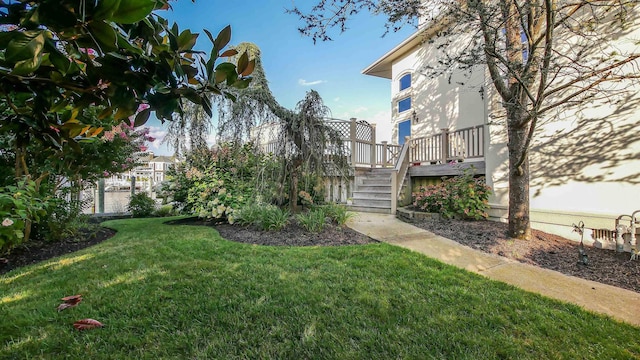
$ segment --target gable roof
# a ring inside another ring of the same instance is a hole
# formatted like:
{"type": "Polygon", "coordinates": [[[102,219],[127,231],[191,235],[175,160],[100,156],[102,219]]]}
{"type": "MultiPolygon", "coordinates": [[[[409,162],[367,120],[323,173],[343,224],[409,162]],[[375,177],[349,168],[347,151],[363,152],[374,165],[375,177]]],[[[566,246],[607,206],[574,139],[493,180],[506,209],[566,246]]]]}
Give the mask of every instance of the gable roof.
{"type": "Polygon", "coordinates": [[[445,17],[442,17],[438,19],[422,26],[418,30],[366,68],[362,70],[362,74],[380,77],[388,79],[392,79],[392,66],[395,61],[403,57],[407,54],[413,51],[425,41],[437,35],[437,33],[447,26],[449,18],[445,17]]]}

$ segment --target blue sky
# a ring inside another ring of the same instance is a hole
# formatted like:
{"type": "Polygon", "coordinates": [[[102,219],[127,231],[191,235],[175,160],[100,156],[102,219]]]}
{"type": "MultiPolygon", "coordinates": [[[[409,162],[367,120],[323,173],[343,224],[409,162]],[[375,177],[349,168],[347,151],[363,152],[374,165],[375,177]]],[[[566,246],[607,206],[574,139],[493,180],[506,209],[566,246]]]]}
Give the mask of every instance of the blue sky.
{"type": "MultiPolygon", "coordinates": [[[[303,99],[306,92],[312,89],[318,91],[335,118],[347,119],[355,117],[378,125],[378,141],[390,140],[390,82],[385,79],[362,75],[362,70],[411,34],[415,29],[407,24],[400,32],[390,33],[383,37],[385,17],[362,13],[348,21],[349,30],[342,34],[334,32],[333,41],[314,44],[311,38],[303,37],[297,30],[302,24],[295,15],[285,14],[285,9],[292,6],[293,0],[226,1],[218,0],[198,0],[194,3],[187,0],[173,2],[173,11],[161,12],[171,22],[177,22],[181,31],[188,28],[201,34],[196,47],[208,50],[211,45],[201,29],[206,28],[215,35],[228,24],[232,27],[231,44],[250,42],[257,44],[262,53],[263,65],[272,91],[279,103],[288,108],[294,108],[297,102],[303,99]]],[[[146,125],[151,127],[152,135],[162,139],[164,130],[159,122],[152,120],[146,125]]],[[[172,150],[162,146],[156,141],[150,149],[158,154],[171,154],[172,150]]],[[[298,0],[295,4],[303,8],[311,6],[311,0],[298,0]]]]}

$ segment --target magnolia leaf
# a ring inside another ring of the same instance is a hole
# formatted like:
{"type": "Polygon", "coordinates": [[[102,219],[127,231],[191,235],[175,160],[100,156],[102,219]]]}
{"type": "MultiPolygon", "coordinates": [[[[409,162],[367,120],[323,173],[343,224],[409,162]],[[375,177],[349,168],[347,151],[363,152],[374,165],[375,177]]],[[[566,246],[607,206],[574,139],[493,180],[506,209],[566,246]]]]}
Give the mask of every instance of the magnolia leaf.
{"type": "Polygon", "coordinates": [[[95,137],[100,134],[103,130],[105,128],[101,127],[97,127],[99,128],[96,128],[87,136],[91,137],[95,137]]]}
{"type": "Polygon", "coordinates": [[[151,110],[152,109],[148,108],[141,111],[136,115],[135,119],[134,126],[137,127],[144,125],[148,120],[150,116],[151,110]]]}
{"type": "Polygon", "coordinates": [[[98,321],[93,319],[87,318],[88,319],[84,319],[76,321],[73,325],[76,329],[80,331],[85,330],[91,330],[91,329],[103,327],[104,325],[98,321]]]}
{"type": "Polygon", "coordinates": [[[222,30],[220,32],[216,38],[214,42],[214,46],[218,51],[223,49],[229,42],[231,38],[231,26],[229,25],[222,30]]]}
{"type": "Polygon", "coordinates": [[[115,11],[109,19],[115,22],[122,24],[133,24],[147,17],[154,9],[156,4],[156,0],[127,0],[123,1],[120,1],[116,11],[115,11]]]}
{"type": "Polygon", "coordinates": [[[42,57],[38,56],[33,58],[28,59],[16,62],[16,63],[11,73],[17,75],[26,75],[35,72],[39,67],[41,63],[42,57]]]}
{"type": "Polygon", "coordinates": [[[65,302],[78,302],[82,300],[82,295],[80,294],[76,295],[75,295],[64,297],[61,300],[65,302]]]}
{"type": "Polygon", "coordinates": [[[179,35],[177,39],[178,45],[178,50],[181,51],[191,50],[196,43],[197,42],[198,34],[192,34],[190,30],[186,29],[188,30],[185,30],[179,35]]]}
{"type": "Polygon", "coordinates": [[[58,306],[57,309],[58,312],[65,310],[65,309],[77,306],[83,299],[82,300],[82,295],[78,294],[78,295],[69,296],[65,297],[62,298],[63,303],[58,306]]]}
{"type": "Polygon", "coordinates": [[[117,34],[113,27],[103,21],[94,21],[90,23],[90,27],[93,37],[97,40],[98,44],[102,50],[106,52],[118,50],[117,41],[117,34]]]}
{"type": "Polygon", "coordinates": [[[249,61],[247,52],[244,52],[240,57],[238,60],[237,67],[237,72],[239,73],[243,73],[246,69],[248,65],[249,61]]]}
{"type": "Polygon", "coordinates": [[[44,30],[31,30],[18,33],[14,36],[14,38],[8,43],[5,54],[5,60],[11,62],[15,62],[36,57],[41,53],[45,43],[44,30]]]}
{"type": "Polygon", "coordinates": [[[115,13],[119,6],[121,0],[99,0],[95,10],[94,17],[95,20],[110,19],[114,13],[115,13]]]}
{"type": "Polygon", "coordinates": [[[234,56],[238,54],[238,51],[234,49],[228,49],[219,56],[222,57],[229,57],[234,56]]]}
{"type": "Polygon", "coordinates": [[[249,75],[254,72],[255,66],[255,59],[252,59],[248,64],[246,68],[239,74],[244,77],[249,75]]]}

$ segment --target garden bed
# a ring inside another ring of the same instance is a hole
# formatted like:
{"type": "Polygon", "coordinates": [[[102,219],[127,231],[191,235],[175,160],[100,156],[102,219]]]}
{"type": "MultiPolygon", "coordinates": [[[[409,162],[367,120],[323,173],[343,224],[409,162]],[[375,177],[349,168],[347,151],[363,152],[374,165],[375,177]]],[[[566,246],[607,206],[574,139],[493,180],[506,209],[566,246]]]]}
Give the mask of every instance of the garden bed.
{"type": "Polygon", "coordinates": [[[617,253],[613,251],[589,246],[585,246],[588,257],[588,265],[584,266],[578,262],[578,249],[579,243],[562,237],[537,230],[532,230],[532,240],[519,240],[511,238],[507,235],[508,224],[492,221],[479,221],[445,220],[437,221],[414,218],[408,220],[403,216],[398,217],[416,226],[475,249],[566,274],[634,291],[640,293],[640,260],[630,260],[630,253],[617,253]]]}

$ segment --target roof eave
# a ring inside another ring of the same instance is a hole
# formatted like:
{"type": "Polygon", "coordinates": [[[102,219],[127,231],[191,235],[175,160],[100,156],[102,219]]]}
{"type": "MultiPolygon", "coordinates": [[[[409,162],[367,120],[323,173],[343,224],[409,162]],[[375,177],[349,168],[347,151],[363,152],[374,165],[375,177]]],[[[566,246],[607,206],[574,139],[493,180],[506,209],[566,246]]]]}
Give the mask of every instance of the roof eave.
{"type": "Polygon", "coordinates": [[[448,23],[447,18],[442,18],[429,25],[420,27],[417,31],[410,36],[370,65],[361,71],[362,74],[380,77],[388,79],[392,79],[392,65],[394,61],[406,55],[420,45],[426,40],[432,37],[448,23]]]}

